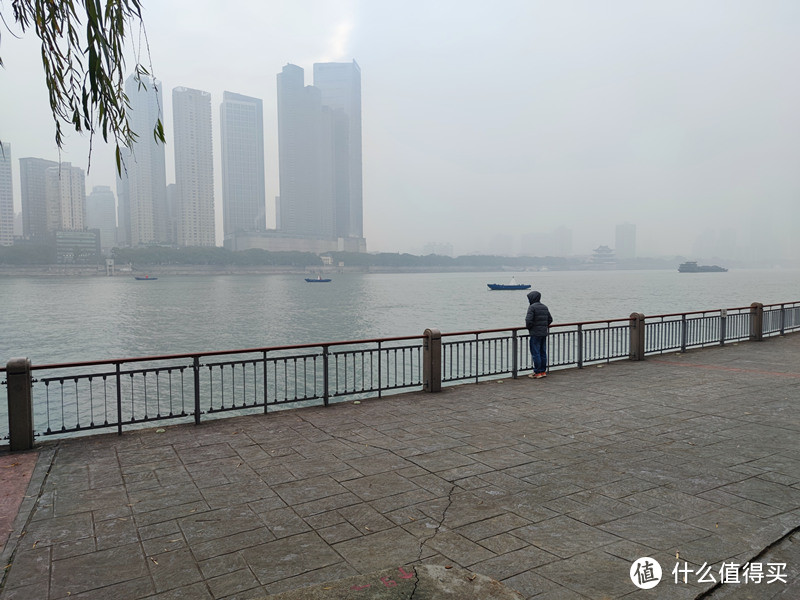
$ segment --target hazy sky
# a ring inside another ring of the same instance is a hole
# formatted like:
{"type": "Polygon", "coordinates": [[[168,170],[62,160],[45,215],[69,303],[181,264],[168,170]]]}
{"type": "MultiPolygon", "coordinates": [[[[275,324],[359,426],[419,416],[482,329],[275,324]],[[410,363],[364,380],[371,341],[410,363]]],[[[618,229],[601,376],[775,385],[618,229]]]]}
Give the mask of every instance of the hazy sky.
{"type": "MultiPolygon", "coordinates": [[[[364,228],[369,250],[421,252],[427,242],[450,242],[456,254],[491,252],[526,253],[519,240],[564,226],[573,231],[575,252],[588,252],[599,244],[614,245],[614,225],[624,222],[636,223],[639,255],[693,253],[699,233],[747,248],[755,235],[785,257],[800,257],[800,76],[800,3],[796,0],[584,0],[513,1],[323,0],[143,0],[153,70],[163,86],[166,134],[172,136],[171,90],[179,85],[212,92],[218,244],[221,240],[221,202],[218,109],[224,89],[264,99],[268,226],[274,226],[274,196],[278,193],[276,75],[287,62],[303,67],[310,85],[313,62],[356,60],[362,68],[364,228]]],[[[35,37],[18,40],[3,31],[0,52],[7,66],[0,73],[0,138],[12,143],[17,197],[19,157],[58,158],[35,37]]],[[[97,142],[86,186],[114,184],[113,153],[97,142]]],[[[71,134],[61,159],[86,168],[88,140],[71,134]]],[[[172,145],[167,148],[168,183],[174,181],[172,145]]]]}

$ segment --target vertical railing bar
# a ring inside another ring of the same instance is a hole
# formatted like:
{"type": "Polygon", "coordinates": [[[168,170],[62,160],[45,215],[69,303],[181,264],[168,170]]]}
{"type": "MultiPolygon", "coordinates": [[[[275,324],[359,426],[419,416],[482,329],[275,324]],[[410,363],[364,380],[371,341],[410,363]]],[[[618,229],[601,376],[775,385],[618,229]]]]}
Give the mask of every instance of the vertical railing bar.
{"type": "Polygon", "coordinates": [[[264,414],[267,414],[268,395],[267,390],[267,352],[265,349],[263,354],[264,366],[264,414]]]}
{"type": "MultiPolygon", "coordinates": [[[[199,356],[193,356],[193,363],[194,385],[194,421],[197,426],[200,422],[200,367],[199,356]]],[[[213,392],[213,382],[210,375],[210,383],[209,387],[213,392]]]]}
{"type": "Polygon", "coordinates": [[[383,388],[382,381],[382,362],[381,358],[382,350],[382,342],[379,340],[377,343],[377,368],[378,390],[378,398],[382,398],[382,392],[383,388]]]}
{"type": "Polygon", "coordinates": [[[323,369],[323,402],[326,407],[329,405],[329,399],[330,395],[329,386],[329,375],[328,371],[329,361],[329,349],[328,345],[323,345],[322,349],[323,369]]]}

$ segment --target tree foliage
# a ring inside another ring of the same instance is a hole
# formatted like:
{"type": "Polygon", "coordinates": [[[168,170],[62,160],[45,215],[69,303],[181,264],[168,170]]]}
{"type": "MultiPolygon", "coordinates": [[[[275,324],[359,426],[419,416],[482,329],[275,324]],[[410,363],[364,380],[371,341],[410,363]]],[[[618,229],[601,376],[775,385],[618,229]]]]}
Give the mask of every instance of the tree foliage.
{"type": "MultiPolygon", "coordinates": [[[[11,0],[13,18],[23,33],[32,30],[41,42],[41,55],[51,110],[55,124],[55,141],[60,150],[64,143],[63,124],[79,132],[88,132],[90,136],[90,164],[93,135],[99,132],[105,142],[111,141],[116,145],[117,168],[121,170],[121,147],[130,147],[136,139],[125,114],[130,102],[124,92],[126,56],[133,32],[138,31],[140,40],[146,41],[140,0],[11,0]]],[[[145,85],[143,77],[151,73],[140,63],[141,43],[133,50],[136,62],[133,72],[140,87],[145,85]]],[[[157,140],[164,142],[163,126],[159,118],[153,133],[157,140]]],[[[0,67],[4,63],[0,53],[0,67]]]]}

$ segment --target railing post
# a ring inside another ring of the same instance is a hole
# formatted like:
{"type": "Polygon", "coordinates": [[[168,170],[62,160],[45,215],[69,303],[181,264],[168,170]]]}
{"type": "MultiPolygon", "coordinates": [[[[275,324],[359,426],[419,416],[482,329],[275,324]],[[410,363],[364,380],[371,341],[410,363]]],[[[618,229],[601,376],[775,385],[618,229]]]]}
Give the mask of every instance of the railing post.
{"type": "Polygon", "coordinates": [[[424,390],[428,392],[440,392],[442,385],[441,362],[442,347],[441,344],[441,333],[438,329],[432,328],[427,328],[423,334],[423,370],[424,390]]]}
{"type": "Polygon", "coordinates": [[[727,309],[720,309],[720,336],[719,343],[722,347],[725,343],[727,332],[727,309]]]}
{"type": "Polygon", "coordinates": [[[326,344],[322,348],[323,366],[323,402],[326,407],[329,405],[330,392],[329,391],[329,348],[326,344]]]}
{"type": "Polygon", "coordinates": [[[763,303],[755,302],[750,305],[750,330],[749,341],[763,341],[763,303]]]}
{"type": "Polygon", "coordinates": [[[645,317],[642,313],[633,312],[629,318],[630,336],[629,359],[637,361],[644,360],[645,354],[645,325],[644,321],[645,317]]]}
{"type": "Polygon", "coordinates": [[[577,366],[579,369],[583,369],[584,346],[584,340],[582,323],[579,323],[577,327],[577,366]]]}
{"type": "Polygon", "coordinates": [[[200,422],[200,367],[199,356],[195,356],[193,359],[194,387],[194,421],[197,426],[200,422]]]}
{"type": "Polygon", "coordinates": [[[518,378],[518,343],[517,330],[512,330],[512,378],[514,379],[518,378]]]}
{"type": "Polygon", "coordinates": [[[8,361],[6,370],[7,382],[8,415],[10,444],[10,451],[30,450],[34,445],[33,413],[32,404],[32,380],[30,359],[26,358],[15,358],[8,361]]]}

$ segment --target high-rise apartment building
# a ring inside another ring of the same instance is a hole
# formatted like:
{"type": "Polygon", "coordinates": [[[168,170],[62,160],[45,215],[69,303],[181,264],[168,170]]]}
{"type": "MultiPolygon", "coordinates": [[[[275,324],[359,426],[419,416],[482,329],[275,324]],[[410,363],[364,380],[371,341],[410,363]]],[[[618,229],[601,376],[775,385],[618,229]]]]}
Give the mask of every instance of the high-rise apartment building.
{"type": "Polygon", "coordinates": [[[116,232],[117,228],[117,220],[115,195],[109,186],[94,186],[92,192],[86,197],[86,220],[88,229],[97,229],[100,233],[100,246],[104,252],[113,248],[117,242],[116,232]]]}
{"type": "Polygon", "coordinates": [[[322,92],[322,104],[330,108],[335,114],[340,110],[345,118],[339,118],[334,126],[341,129],[335,132],[335,139],[338,143],[338,148],[343,150],[345,156],[335,157],[335,186],[337,222],[336,235],[340,237],[363,238],[362,147],[361,92],[361,71],[354,59],[351,63],[317,63],[313,65],[314,86],[322,92]]]}
{"type": "Polygon", "coordinates": [[[178,86],[173,91],[173,113],[176,196],[175,212],[176,216],[177,242],[179,246],[215,246],[215,230],[211,98],[208,92],[178,86]]]}
{"type": "Polygon", "coordinates": [[[154,138],[153,131],[158,120],[162,118],[161,107],[161,93],[159,83],[152,78],[144,77],[142,86],[132,74],[125,82],[125,89],[130,105],[127,115],[132,131],[138,136],[133,148],[122,150],[123,172],[117,183],[118,196],[120,200],[120,209],[126,212],[120,219],[120,227],[124,229],[124,240],[131,246],[174,243],[169,234],[171,228],[168,219],[166,201],[165,146],[154,138]]]}
{"type": "Polygon", "coordinates": [[[20,166],[20,191],[23,222],[23,237],[30,240],[41,242],[46,242],[49,236],[48,225],[47,174],[49,168],[58,166],[58,162],[37,158],[22,158],[19,160],[20,166]]]}
{"type": "Polygon", "coordinates": [[[2,143],[0,146],[0,246],[13,245],[14,229],[13,184],[12,178],[11,157],[11,147],[10,143],[2,143]]]}
{"type": "Polygon", "coordinates": [[[304,86],[304,69],[294,65],[286,65],[277,77],[279,162],[280,216],[279,230],[290,235],[301,235],[325,238],[335,238],[334,167],[333,129],[334,123],[332,111],[323,105],[321,90],[312,86],[304,86]]]}
{"type": "Polygon", "coordinates": [[[314,65],[314,86],[305,86],[303,69],[294,65],[286,65],[277,77],[280,192],[278,229],[285,234],[327,239],[356,241],[355,247],[360,249],[363,245],[362,202],[360,68],[354,63],[319,63],[314,65]]]}
{"type": "Polygon", "coordinates": [[[629,260],[636,258],[636,228],[635,224],[625,223],[616,225],[615,240],[615,251],[617,259],[629,260]]]}
{"type": "Polygon", "coordinates": [[[264,160],[263,117],[262,100],[225,91],[220,109],[223,209],[223,229],[225,237],[242,232],[262,232],[266,230],[266,202],[264,160]]]}
{"type": "Polygon", "coordinates": [[[61,163],[60,165],[48,168],[46,172],[47,224],[48,231],[53,232],[61,230],[70,231],[81,231],[86,229],[86,212],[85,175],[83,170],[68,163],[61,163]]]}

